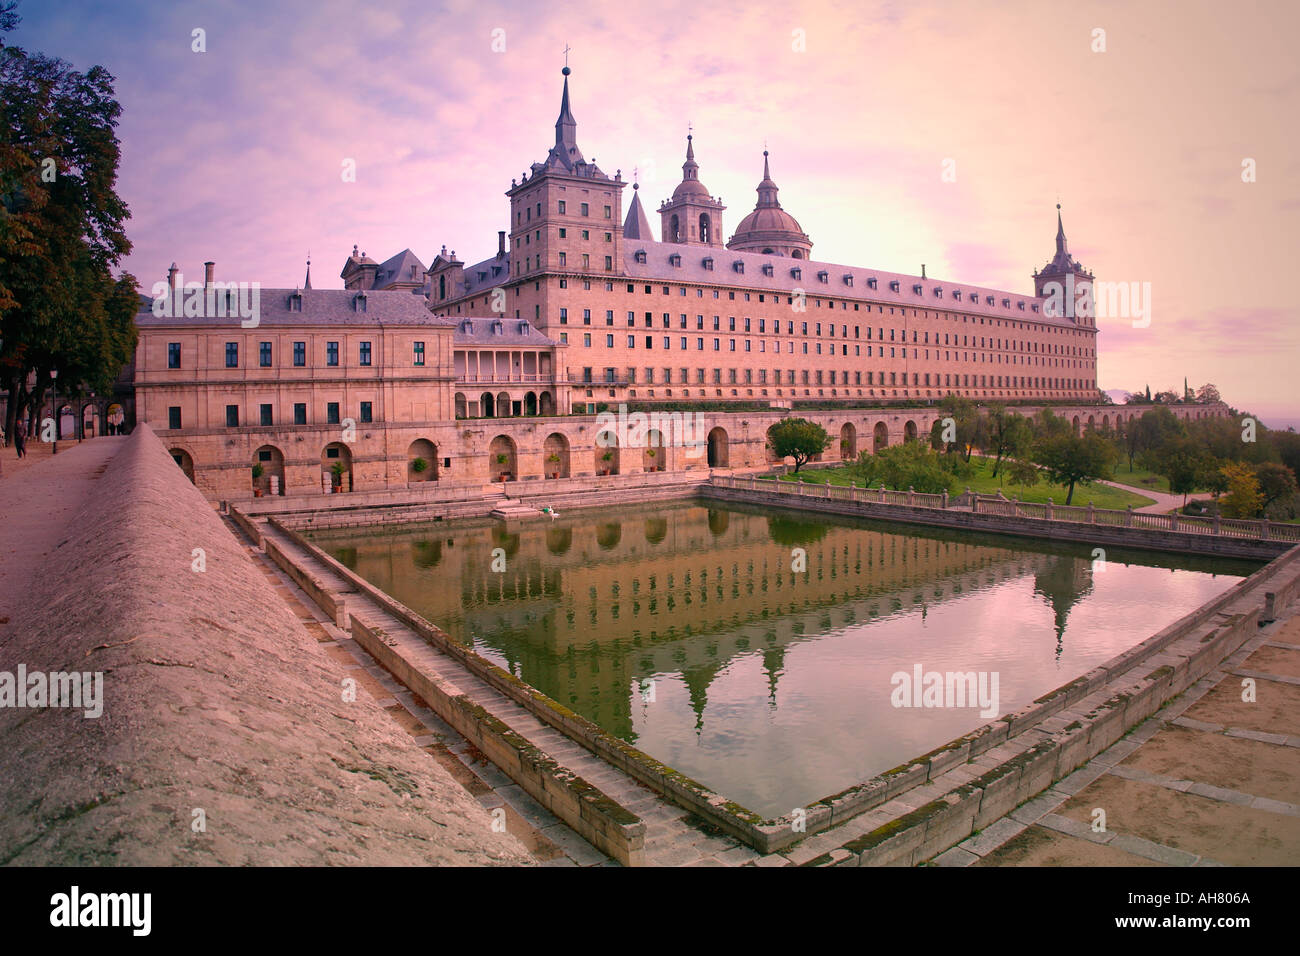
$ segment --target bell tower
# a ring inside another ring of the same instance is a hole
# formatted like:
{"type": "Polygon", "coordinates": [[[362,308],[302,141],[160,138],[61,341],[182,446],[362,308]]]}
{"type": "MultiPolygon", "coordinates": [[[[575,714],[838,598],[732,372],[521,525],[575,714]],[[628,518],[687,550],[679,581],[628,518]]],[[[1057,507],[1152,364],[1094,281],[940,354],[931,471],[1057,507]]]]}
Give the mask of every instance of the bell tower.
{"type": "Polygon", "coordinates": [[[713,197],[699,179],[699,167],[694,157],[693,134],[688,134],[686,160],[683,166],[683,178],[671,198],[660,205],[662,242],[669,243],[696,244],[721,248],[723,244],[722,235],[722,213],[726,208],[718,198],[713,197]]]}

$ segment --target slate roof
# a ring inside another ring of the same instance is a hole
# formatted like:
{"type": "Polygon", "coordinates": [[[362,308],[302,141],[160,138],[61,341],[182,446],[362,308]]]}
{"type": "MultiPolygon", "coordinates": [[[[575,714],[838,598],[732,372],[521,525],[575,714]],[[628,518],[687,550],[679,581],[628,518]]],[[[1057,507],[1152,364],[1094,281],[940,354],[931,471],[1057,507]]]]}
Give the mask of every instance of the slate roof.
{"type": "Polygon", "coordinates": [[[1031,294],[1016,293],[968,284],[829,263],[695,245],[631,240],[624,244],[624,267],[627,279],[668,283],[699,283],[792,295],[796,289],[802,289],[808,297],[857,300],[870,299],[873,303],[923,309],[938,308],[975,315],[1072,327],[1076,324],[1068,318],[1047,316],[1041,306],[1047,300],[1031,294]],[[671,265],[669,256],[681,255],[681,266],[671,265]],[[636,262],[636,253],[644,251],[647,262],[636,262]],[[736,273],[732,264],[743,263],[744,274],[736,273]],[[703,260],[713,258],[712,272],[704,267],[703,260]],[[772,276],[765,275],[762,267],[772,265],[772,276]],[[898,291],[891,291],[890,282],[898,282],[898,291]],[[801,270],[799,279],[791,275],[794,269],[801,270]],[[1033,304],[1040,304],[1040,312],[1032,312],[1033,304]],[[871,278],[877,279],[875,289],[868,284],[871,278]],[[852,277],[852,286],[845,282],[845,276],[852,277]],[[825,283],[817,276],[826,272],[825,283]],[[919,284],[922,293],[912,291],[919,284]]]}
{"type": "Polygon", "coordinates": [[[499,316],[477,317],[457,318],[453,342],[455,346],[467,345],[486,346],[516,345],[538,347],[562,347],[560,343],[550,338],[526,320],[509,318],[504,319],[499,316]]]}
{"type": "MultiPolygon", "coordinates": [[[[357,311],[355,299],[361,292],[339,289],[261,289],[258,301],[259,326],[367,325],[451,327],[455,320],[431,315],[423,298],[406,290],[365,292],[365,311],[357,311]],[[296,293],[302,297],[302,311],[290,311],[289,299],[296,293]]],[[[161,317],[153,315],[153,301],[150,296],[141,294],[141,310],[136,317],[136,323],[140,328],[182,326],[207,327],[227,326],[234,332],[241,328],[237,303],[229,314],[200,317],[161,317]]]]}
{"type": "Polygon", "coordinates": [[[465,295],[473,295],[485,289],[491,289],[508,281],[510,274],[510,253],[506,252],[503,256],[499,257],[495,255],[471,266],[465,266],[463,270],[465,295]],[[480,273],[485,274],[480,279],[480,273]]]}
{"type": "Polygon", "coordinates": [[[376,282],[382,287],[396,282],[424,284],[426,268],[419,258],[408,248],[380,264],[376,277],[376,282]],[[414,266],[414,274],[411,273],[414,266]]]}
{"type": "Polygon", "coordinates": [[[638,186],[634,183],[634,194],[625,220],[623,233],[625,240],[638,240],[655,241],[649,220],[639,199],[638,186]]]}

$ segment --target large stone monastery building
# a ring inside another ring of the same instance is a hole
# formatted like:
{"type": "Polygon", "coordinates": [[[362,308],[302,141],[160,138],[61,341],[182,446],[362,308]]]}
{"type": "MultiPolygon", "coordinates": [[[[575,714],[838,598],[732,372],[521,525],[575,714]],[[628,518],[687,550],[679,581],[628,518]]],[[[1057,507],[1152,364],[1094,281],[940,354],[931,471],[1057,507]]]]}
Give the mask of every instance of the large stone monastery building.
{"type": "MultiPolygon", "coordinates": [[[[354,247],[342,270],[342,290],[303,288],[261,291],[257,324],[242,323],[208,262],[202,308],[160,315],[144,302],[135,365],[135,417],[155,428],[196,483],[214,496],[289,494],[394,489],[425,481],[472,486],[491,481],[565,479],[654,470],[761,465],[770,460],[764,430],[793,408],[839,435],[842,454],[856,456],[861,433],[864,449],[927,433],[938,411],[927,406],[952,393],[983,401],[1078,406],[1075,424],[1123,424],[1125,412],[1087,408],[1096,401],[1096,328],[1091,317],[1049,307],[1050,283],[1086,283],[1093,278],[1069,253],[1059,213],[1055,255],[1034,277],[1034,295],[817,261],[812,240],[781,202],[765,151],[756,204],[724,242],[726,208],[702,183],[692,137],[688,135],[682,181],[658,208],[660,240],[656,241],[636,183],[624,216],[624,180],[586,161],[578,144],[566,69],[554,146],[507,190],[511,217],[494,256],[468,266],[444,248],[427,267],[407,248],[381,264],[354,247]],[[671,447],[652,455],[598,445],[592,415],[623,402],[698,407],[711,425],[707,457],[671,447]]],[[[167,285],[178,286],[174,264],[167,285]]]]}

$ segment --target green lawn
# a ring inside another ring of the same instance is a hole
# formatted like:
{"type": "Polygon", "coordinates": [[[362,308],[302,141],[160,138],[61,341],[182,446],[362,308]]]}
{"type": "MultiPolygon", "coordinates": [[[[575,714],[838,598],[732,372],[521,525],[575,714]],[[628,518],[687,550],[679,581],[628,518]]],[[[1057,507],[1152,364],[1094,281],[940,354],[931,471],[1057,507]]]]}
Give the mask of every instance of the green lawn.
{"type": "MultiPolygon", "coordinates": [[[[989,459],[971,458],[976,470],[971,479],[955,479],[953,486],[954,492],[959,493],[968,486],[977,493],[994,494],[1000,490],[1008,498],[1015,497],[1025,502],[1044,503],[1050,496],[1055,504],[1065,504],[1066,488],[1041,481],[1035,486],[1022,488],[1007,481],[1002,471],[997,478],[991,476],[993,462],[989,459]]],[[[1097,508],[1122,510],[1130,504],[1136,508],[1152,504],[1154,500],[1138,494],[1099,484],[1076,486],[1073,505],[1086,506],[1090,500],[1097,508]]],[[[781,480],[789,481],[798,480],[818,484],[848,485],[852,481],[861,486],[862,482],[851,468],[809,469],[805,467],[798,476],[788,475],[781,480]]]]}
{"type": "MultiPolygon", "coordinates": [[[[1135,463],[1131,472],[1125,457],[1115,465],[1115,472],[1114,481],[1140,490],[1149,489],[1166,493],[1171,493],[1167,479],[1154,474],[1135,463]],[[1148,484],[1147,479],[1155,479],[1148,484]]],[[[1190,494],[1209,494],[1207,490],[1199,489],[1190,494]]]]}

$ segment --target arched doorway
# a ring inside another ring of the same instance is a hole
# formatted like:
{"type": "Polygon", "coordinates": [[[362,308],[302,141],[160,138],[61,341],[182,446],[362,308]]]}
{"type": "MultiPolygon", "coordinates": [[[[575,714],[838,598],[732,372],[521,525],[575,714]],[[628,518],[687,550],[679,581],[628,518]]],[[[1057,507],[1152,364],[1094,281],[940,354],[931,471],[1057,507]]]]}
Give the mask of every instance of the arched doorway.
{"type": "Polygon", "coordinates": [[[93,438],[100,434],[100,420],[98,407],[92,404],[84,406],[82,410],[82,434],[84,438],[93,438]]]}
{"type": "Polygon", "coordinates": [[[495,482],[501,482],[513,480],[517,477],[517,449],[514,441],[507,435],[498,435],[492,440],[489,450],[489,480],[495,482]]]}
{"type": "Polygon", "coordinates": [[[321,460],[322,487],[329,493],[345,492],[353,490],[352,457],[349,447],[341,442],[333,442],[323,448],[321,460]]]}
{"type": "Polygon", "coordinates": [[[905,423],[904,430],[904,442],[916,442],[918,429],[915,421],[910,420],[905,423]]]}
{"type": "Polygon", "coordinates": [[[417,439],[408,447],[407,458],[407,474],[406,479],[408,483],[434,481],[438,480],[438,467],[439,463],[437,447],[430,441],[426,439],[417,439]]]}
{"type": "Polygon", "coordinates": [[[510,417],[512,413],[511,406],[511,400],[509,394],[505,392],[500,392],[496,397],[496,417],[510,417]]]}
{"type": "Polygon", "coordinates": [[[124,419],[124,412],[121,404],[113,403],[108,406],[105,416],[105,424],[106,434],[111,435],[119,435],[123,433],[124,419]]]}
{"type": "Polygon", "coordinates": [[[620,463],[621,451],[618,445],[618,435],[613,431],[606,430],[597,435],[594,450],[594,467],[597,475],[616,475],[620,473],[620,463]]]}
{"type": "Polygon", "coordinates": [[[544,473],[547,478],[570,478],[570,451],[568,439],[562,433],[552,433],[545,439],[543,447],[544,457],[544,473]]]}
{"type": "Polygon", "coordinates": [[[727,432],[721,427],[716,427],[709,432],[707,442],[707,459],[709,468],[729,468],[729,445],[727,432]]]}
{"type": "Polygon", "coordinates": [[[1072,421],[1074,437],[1079,437],[1081,434],[1081,421],[1080,417],[1076,415],[1072,421]]]}
{"type": "Polygon", "coordinates": [[[841,428],[840,433],[840,446],[841,458],[844,460],[853,460],[857,458],[856,430],[855,426],[850,422],[846,422],[841,428]]]}
{"type": "Polygon", "coordinates": [[[466,397],[463,393],[457,392],[454,397],[454,414],[457,419],[463,419],[468,417],[468,405],[466,397]]]}
{"type": "Polygon", "coordinates": [[[642,466],[644,471],[650,472],[666,470],[666,454],[662,433],[653,429],[647,432],[646,446],[643,452],[642,466]]]}
{"type": "Polygon", "coordinates": [[[284,459],[283,454],[276,446],[264,445],[255,452],[253,458],[253,474],[252,485],[255,494],[260,493],[275,496],[283,496],[285,492],[284,459]]]}
{"type": "Polygon", "coordinates": [[[495,405],[495,399],[491,393],[485,392],[481,394],[479,403],[480,407],[480,417],[494,417],[495,405]]]}
{"type": "Polygon", "coordinates": [[[1095,430],[1095,416],[1089,415],[1087,422],[1087,430],[1091,431],[1095,430]]]}
{"type": "Polygon", "coordinates": [[[169,453],[178,466],[180,467],[187,478],[193,483],[194,481],[194,463],[192,457],[189,452],[181,448],[170,448],[169,453]]]}
{"type": "Polygon", "coordinates": [[[542,416],[552,416],[556,414],[555,399],[551,392],[547,391],[540,392],[538,403],[539,407],[539,414],[542,416]]]}
{"type": "Polygon", "coordinates": [[[65,404],[60,407],[57,419],[57,427],[56,436],[59,440],[76,438],[76,417],[71,405],[65,404]]]}
{"type": "Polygon", "coordinates": [[[527,391],[524,397],[524,414],[529,417],[538,415],[538,398],[536,393],[532,391],[527,391]]]}
{"type": "Polygon", "coordinates": [[[874,426],[873,435],[873,454],[877,453],[888,446],[889,442],[889,433],[887,424],[883,422],[879,422],[874,426]]]}

